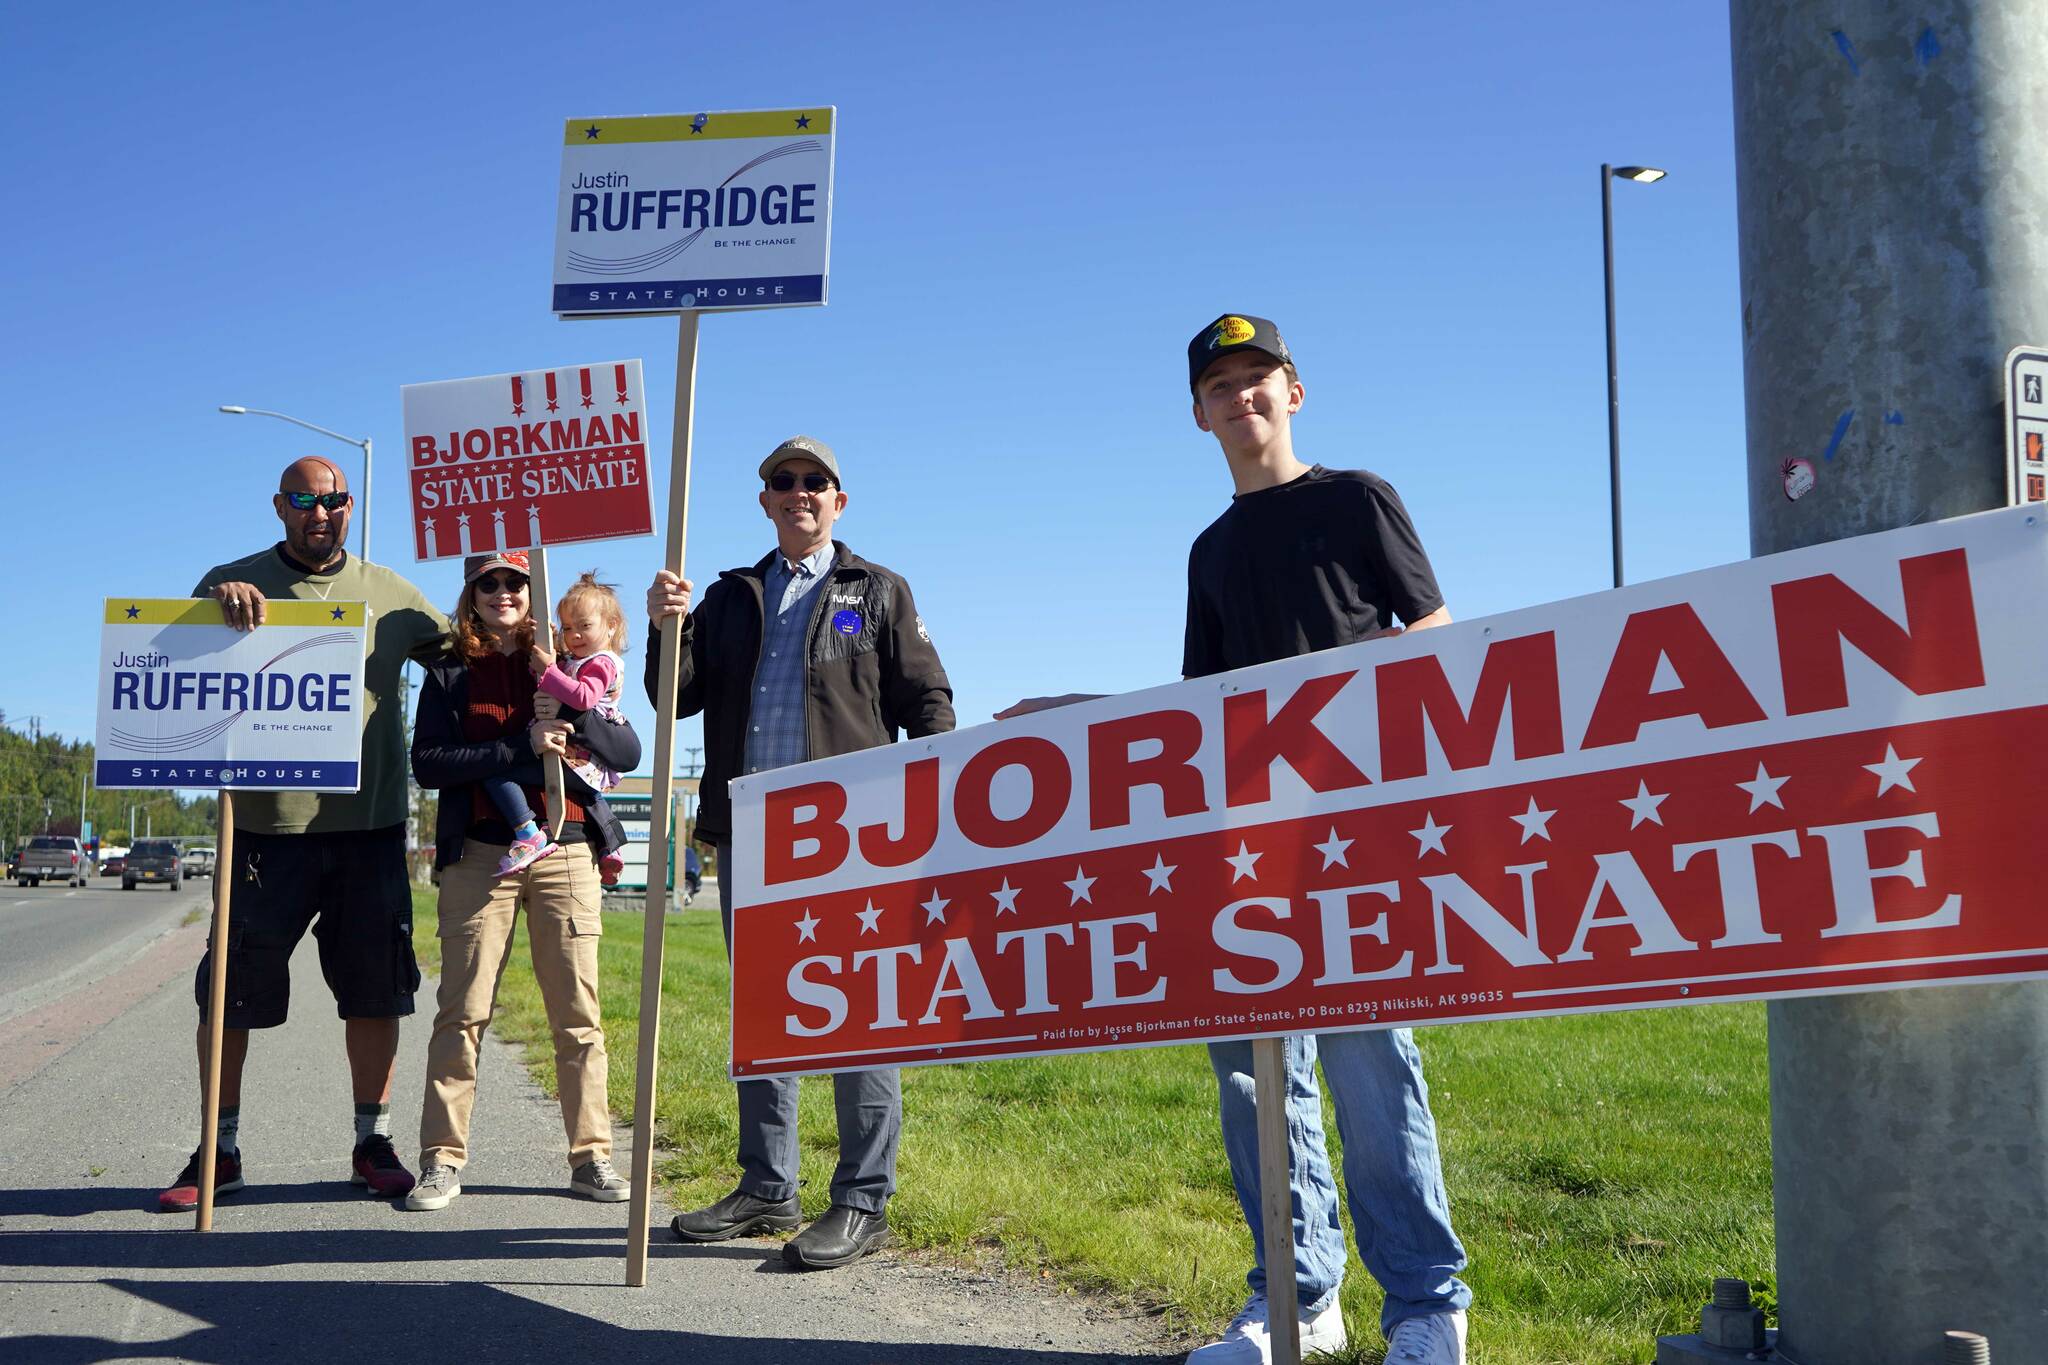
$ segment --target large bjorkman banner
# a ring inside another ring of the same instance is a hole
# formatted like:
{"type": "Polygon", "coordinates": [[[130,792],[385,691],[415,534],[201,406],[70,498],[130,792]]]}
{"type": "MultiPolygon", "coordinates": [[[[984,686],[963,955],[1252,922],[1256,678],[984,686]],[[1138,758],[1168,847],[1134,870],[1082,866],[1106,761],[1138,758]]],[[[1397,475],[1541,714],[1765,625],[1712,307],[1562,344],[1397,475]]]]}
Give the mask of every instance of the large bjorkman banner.
{"type": "Polygon", "coordinates": [[[1892,531],[761,774],[735,782],[733,1074],[757,1076],[1296,1032],[1586,1011],[2048,975],[2048,921],[2032,838],[2048,781],[2048,520],[2036,506],[1892,531]]]}

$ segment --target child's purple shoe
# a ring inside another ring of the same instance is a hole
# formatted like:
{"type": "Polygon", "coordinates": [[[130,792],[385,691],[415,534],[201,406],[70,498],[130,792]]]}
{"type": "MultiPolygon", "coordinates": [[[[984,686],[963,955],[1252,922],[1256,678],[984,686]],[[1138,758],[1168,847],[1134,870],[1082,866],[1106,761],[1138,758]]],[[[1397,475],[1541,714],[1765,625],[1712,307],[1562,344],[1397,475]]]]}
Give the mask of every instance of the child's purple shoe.
{"type": "Polygon", "coordinates": [[[498,864],[495,875],[501,879],[520,873],[533,863],[555,852],[559,847],[544,829],[527,839],[514,839],[498,864]]]}

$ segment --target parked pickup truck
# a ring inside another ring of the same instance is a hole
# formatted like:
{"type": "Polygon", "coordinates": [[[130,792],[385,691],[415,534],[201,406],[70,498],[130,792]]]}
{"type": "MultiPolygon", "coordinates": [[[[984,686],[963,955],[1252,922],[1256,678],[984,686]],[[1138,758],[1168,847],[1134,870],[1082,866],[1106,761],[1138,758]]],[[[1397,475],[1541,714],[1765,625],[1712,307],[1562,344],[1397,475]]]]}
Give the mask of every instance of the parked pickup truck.
{"type": "Polygon", "coordinates": [[[179,849],[171,840],[145,840],[135,842],[128,855],[127,865],[122,875],[123,890],[133,890],[139,882],[167,884],[175,891],[181,888],[183,877],[179,849]]]}
{"type": "Polygon", "coordinates": [[[44,835],[33,837],[24,852],[16,874],[19,886],[35,886],[43,880],[62,881],[74,886],[84,887],[90,874],[90,864],[77,837],[44,835]]]}

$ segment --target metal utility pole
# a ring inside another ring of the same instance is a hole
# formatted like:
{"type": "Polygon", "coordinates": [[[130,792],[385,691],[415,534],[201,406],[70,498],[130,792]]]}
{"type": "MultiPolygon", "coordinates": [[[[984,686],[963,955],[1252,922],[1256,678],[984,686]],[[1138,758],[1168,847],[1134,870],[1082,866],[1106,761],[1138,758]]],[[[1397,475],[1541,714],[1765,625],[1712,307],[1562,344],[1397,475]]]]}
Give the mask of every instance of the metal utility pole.
{"type": "MultiPolygon", "coordinates": [[[[2004,502],[2000,361],[2012,345],[2048,340],[2048,5],[2026,0],[1730,0],[1752,553],[1760,554],[1989,508],[2004,502]]],[[[1770,1067],[1781,1357],[1809,1365],[1885,1365],[1936,1360],[1948,1328],[1985,1333],[2001,1365],[2048,1363],[2044,1268],[2048,1259],[2048,986],[2028,983],[1907,990],[1771,1004],[1770,1067]]]]}

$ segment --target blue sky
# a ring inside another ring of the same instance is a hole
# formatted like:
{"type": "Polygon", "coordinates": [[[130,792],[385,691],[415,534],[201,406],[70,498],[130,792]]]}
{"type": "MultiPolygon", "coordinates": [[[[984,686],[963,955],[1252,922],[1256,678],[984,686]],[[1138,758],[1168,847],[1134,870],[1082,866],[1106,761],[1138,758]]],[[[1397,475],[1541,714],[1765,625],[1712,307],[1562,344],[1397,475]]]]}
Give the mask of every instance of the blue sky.
{"type": "MultiPolygon", "coordinates": [[[[7,721],[90,737],[100,598],[183,594],[203,569],[276,539],[268,498],[280,466],[317,451],[361,479],[348,449],[267,419],[218,415],[224,402],[282,410],[377,442],[373,553],[446,607],[459,585],[453,566],[415,563],[405,540],[401,384],[635,356],[645,359],[663,508],[675,321],[556,321],[547,304],[563,118],[832,104],[839,110],[830,305],[704,319],[687,569],[699,583],[770,548],[753,469],[783,435],[810,431],[838,449],[851,498],[842,538],[909,577],[970,725],[1023,694],[1134,689],[1178,676],[1187,544],[1226,505],[1230,483],[1215,444],[1191,423],[1182,350],[1193,331],[1226,309],[1276,318],[1300,361],[1308,398],[1295,430],[1303,458],[1379,471],[1403,493],[1460,619],[1596,591],[1609,581],[1598,174],[1602,160],[1669,167],[1665,183],[1616,186],[1626,532],[1632,581],[1723,563],[1747,554],[1727,26],[1722,7],[1592,3],[1539,7],[1455,1],[1433,4],[643,7],[127,6],[118,25],[87,9],[41,6],[15,14],[0,88],[18,137],[1,237],[12,265],[1,354],[12,390],[0,559],[17,598],[14,663],[0,678],[7,721]]],[[[555,550],[557,577],[597,567],[636,601],[663,553],[651,537],[555,550]]]]}

